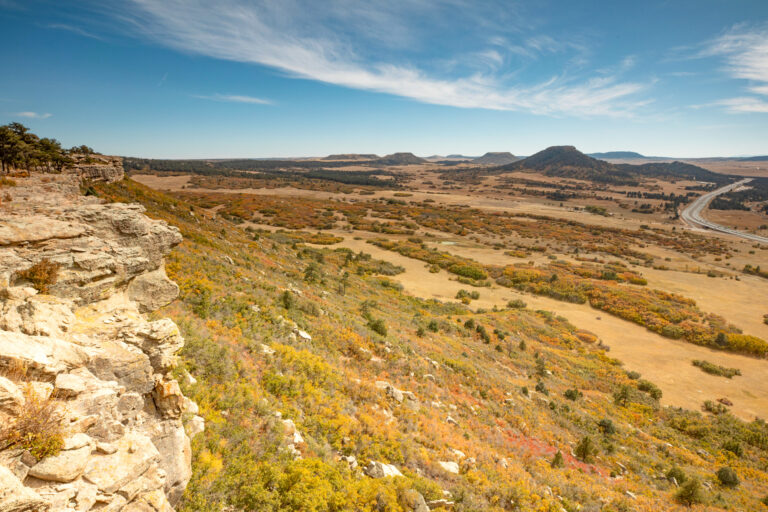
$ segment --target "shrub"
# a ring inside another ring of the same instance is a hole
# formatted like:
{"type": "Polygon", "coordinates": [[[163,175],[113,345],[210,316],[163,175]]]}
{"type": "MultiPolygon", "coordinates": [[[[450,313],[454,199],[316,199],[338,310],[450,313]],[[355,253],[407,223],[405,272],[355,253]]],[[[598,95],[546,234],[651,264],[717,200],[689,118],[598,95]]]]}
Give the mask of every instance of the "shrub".
{"type": "Polygon", "coordinates": [[[416,332],[416,335],[419,337],[423,337],[425,334],[425,329],[421,326],[419,326],[416,332]]]}
{"type": "Polygon", "coordinates": [[[29,281],[36,290],[43,294],[47,294],[50,286],[57,281],[60,265],[45,258],[25,270],[19,271],[15,274],[17,279],[29,281]]]}
{"type": "Polygon", "coordinates": [[[545,395],[548,395],[549,393],[543,381],[540,381],[536,384],[535,389],[536,391],[541,393],[545,395]]]}
{"type": "Polygon", "coordinates": [[[721,467],[716,473],[717,478],[721,485],[728,487],[733,488],[738,486],[740,482],[738,477],[734,470],[729,467],[721,467]]]}
{"type": "Polygon", "coordinates": [[[522,309],[526,307],[527,305],[523,300],[519,299],[514,299],[516,300],[512,300],[507,303],[507,307],[514,309],[522,309]]]}
{"type": "Polygon", "coordinates": [[[653,399],[658,400],[662,397],[663,394],[660,388],[659,388],[653,383],[649,381],[645,380],[638,380],[638,389],[642,391],[647,392],[653,399]]]}
{"type": "Polygon", "coordinates": [[[439,323],[434,319],[429,322],[429,323],[427,327],[431,332],[438,332],[439,330],[439,323]]]}
{"type": "Polygon", "coordinates": [[[455,274],[460,276],[465,277],[476,280],[482,280],[487,278],[487,274],[481,267],[473,265],[457,263],[458,264],[451,265],[448,269],[448,271],[455,274]]]}
{"type": "Polygon", "coordinates": [[[63,431],[61,423],[61,414],[57,402],[50,398],[42,398],[35,392],[31,386],[26,386],[24,391],[25,402],[20,414],[0,427],[0,451],[11,447],[28,450],[35,458],[39,460],[59,453],[63,446],[63,431]]]}
{"type": "Polygon", "coordinates": [[[295,300],[292,293],[286,289],[281,295],[280,300],[283,306],[287,311],[293,308],[295,304],[295,300]]]}
{"type": "Polygon", "coordinates": [[[593,456],[597,454],[597,448],[590,436],[584,436],[581,440],[577,445],[574,451],[577,458],[584,462],[590,462],[593,456]]]}
{"type": "Polygon", "coordinates": [[[475,291],[469,291],[462,289],[456,293],[456,298],[466,302],[467,303],[471,300],[477,300],[479,297],[479,292],[475,291]]]}
{"type": "Polygon", "coordinates": [[[476,328],[476,331],[485,344],[490,343],[491,339],[490,335],[489,334],[484,326],[478,324],[476,328]]]}
{"type": "Polygon", "coordinates": [[[740,376],[741,374],[740,370],[736,368],[730,368],[722,366],[703,360],[693,360],[692,364],[706,373],[719,376],[722,376],[730,379],[734,376],[740,376]]]}
{"type": "Polygon", "coordinates": [[[564,458],[561,451],[559,449],[551,462],[551,467],[554,468],[560,468],[564,466],[564,458]]]}
{"type": "Polygon", "coordinates": [[[373,319],[368,322],[368,327],[375,332],[383,336],[387,336],[387,328],[384,321],[381,319],[373,319]]]}
{"type": "Polygon", "coordinates": [[[703,408],[706,412],[710,412],[714,415],[719,415],[724,414],[728,412],[728,408],[724,405],[720,403],[715,402],[708,400],[703,403],[703,408]]]}
{"type": "Polygon", "coordinates": [[[724,442],[722,446],[723,450],[727,451],[732,453],[738,457],[743,457],[743,449],[741,445],[738,441],[733,440],[729,440],[724,442]]]}
{"type": "Polygon", "coordinates": [[[320,278],[320,270],[319,265],[315,262],[311,262],[307,267],[304,272],[304,281],[311,283],[318,281],[320,278]]]}
{"type": "Polygon", "coordinates": [[[627,405],[631,398],[631,389],[628,385],[624,385],[613,395],[615,404],[625,406],[627,405]]]}
{"type": "Polygon", "coordinates": [[[605,435],[611,435],[615,433],[616,429],[611,419],[605,418],[598,421],[598,427],[601,432],[605,435]]]}
{"type": "Polygon", "coordinates": [[[668,480],[674,479],[678,485],[682,485],[687,479],[686,475],[682,469],[674,465],[665,475],[668,480]]]}
{"type": "Polygon", "coordinates": [[[635,371],[628,371],[627,373],[627,377],[632,380],[636,380],[640,378],[641,376],[641,374],[639,372],[635,371]]]}
{"type": "Polygon", "coordinates": [[[702,503],[704,500],[704,493],[700,481],[696,478],[692,478],[681,486],[675,496],[676,500],[682,504],[690,507],[691,505],[702,503]]]}
{"type": "Polygon", "coordinates": [[[577,400],[583,396],[582,392],[575,388],[571,389],[567,389],[564,393],[565,398],[573,401],[577,400]]]}

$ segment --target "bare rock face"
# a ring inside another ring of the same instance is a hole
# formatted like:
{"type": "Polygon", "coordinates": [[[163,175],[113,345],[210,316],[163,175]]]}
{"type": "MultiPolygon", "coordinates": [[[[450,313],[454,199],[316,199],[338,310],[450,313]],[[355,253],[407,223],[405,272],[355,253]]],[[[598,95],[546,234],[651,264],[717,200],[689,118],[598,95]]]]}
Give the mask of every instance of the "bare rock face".
{"type": "MultiPolygon", "coordinates": [[[[0,451],[0,511],[84,510],[169,511],[179,501],[191,476],[191,448],[181,416],[192,416],[186,420],[192,434],[205,429],[196,404],[185,397],[170,372],[176,367],[176,353],[185,343],[177,327],[169,318],[149,322],[143,315],[175,299],[179,289],[165,274],[163,257],[182,240],[177,229],[144,216],[141,205],[100,204],[97,199],[80,195],[75,174],[18,179],[0,206],[0,424],[10,424],[31,411],[34,403],[50,402],[62,420],[63,446],[57,454],[37,460],[29,451],[13,446],[0,451]],[[42,292],[40,284],[19,274],[43,260],[56,264],[59,277],[42,292]]],[[[108,181],[116,176],[89,166],[78,166],[81,175],[108,181]]],[[[115,162],[100,162],[104,166],[116,167],[115,162]]]]}
{"type": "Polygon", "coordinates": [[[82,178],[92,181],[103,181],[109,183],[116,182],[122,180],[124,176],[124,172],[122,158],[113,156],[73,154],[74,164],[74,171],[82,178]]]}

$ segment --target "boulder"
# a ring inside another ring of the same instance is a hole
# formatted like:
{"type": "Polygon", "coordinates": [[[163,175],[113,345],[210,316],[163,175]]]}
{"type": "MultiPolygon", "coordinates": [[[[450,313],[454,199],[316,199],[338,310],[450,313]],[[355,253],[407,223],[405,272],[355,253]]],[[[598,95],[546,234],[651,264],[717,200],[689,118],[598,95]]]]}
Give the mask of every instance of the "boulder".
{"type": "Polygon", "coordinates": [[[148,356],[139,349],[120,342],[105,340],[99,348],[99,352],[93,356],[87,367],[93,375],[104,381],[116,381],[130,391],[145,394],[151,391],[154,387],[154,383],[152,367],[148,356]]]}
{"type": "Polygon", "coordinates": [[[91,445],[93,441],[87,434],[81,433],[77,433],[73,435],[68,437],[63,440],[63,450],[75,450],[91,445]]]}
{"type": "Polygon", "coordinates": [[[173,380],[158,379],[157,383],[152,393],[152,397],[156,406],[157,410],[161,413],[164,418],[179,418],[185,410],[185,404],[184,397],[177,381],[173,380]]]}
{"type": "Polygon", "coordinates": [[[70,482],[81,476],[85,469],[91,453],[91,449],[89,444],[76,449],[61,451],[58,455],[47,457],[43,459],[35,465],[30,468],[28,475],[46,481],[65,482],[70,482]]]}
{"type": "Polygon", "coordinates": [[[113,494],[126,485],[140,476],[153,464],[159,462],[160,454],[148,437],[135,433],[129,433],[114,443],[116,451],[109,455],[96,454],[90,458],[85,470],[84,478],[88,481],[97,486],[99,491],[106,494],[113,494]]]}
{"type": "Polygon", "coordinates": [[[197,434],[202,433],[205,429],[205,420],[201,416],[195,415],[186,423],[186,433],[190,439],[194,438],[197,434]]]}
{"type": "Polygon", "coordinates": [[[145,312],[149,312],[154,311],[174,300],[178,296],[179,290],[178,285],[169,279],[163,266],[154,271],[142,274],[133,279],[129,284],[126,291],[128,298],[138,304],[140,311],[145,312]]]}
{"type": "Polygon", "coordinates": [[[403,492],[401,496],[401,500],[404,506],[408,508],[413,512],[429,512],[429,508],[426,503],[423,496],[415,490],[410,489],[403,492]]]}
{"type": "Polygon", "coordinates": [[[150,363],[155,371],[165,373],[174,368],[177,363],[176,353],[183,347],[184,341],[176,324],[167,318],[140,325],[134,329],[126,330],[121,333],[124,341],[141,349],[150,359],[150,363]]]}
{"type": "Polygon", "coordinates": [[[58,397],[63,398],[73,398],[86,391],[87,387],[86,379],[79,375],[72,373],[63,373],[58,375],[55,380],[54,388],[58,397]]]}
{"type": "Polygon", "coordinates": [[[24,486],[20,480],[8,469],[0,464],[0,512],[40,512],[49,510],[50,504],[34,491],[24,486]]]}
{"type": "Polygon", "coordinates": [[[0,331],[0,363],[20,362],[27,367],[28,375],[33,377],[38,376],[44,379],[53,379],[56,375],[69,369],[84,366],[88,360],[88,356],[85,351],[75,345],[56,338],[45,336],[32,336],[17,332],[0,331]]]}
{"type": "Polygon", "coordinates": [[[438,461],[438,465],[445,471],[454,474],[458,474],[460,469],[458,463],[451,461],[438,461]]]}
{"type": "Polygon", "coordinates": [[[0,410],[9,414],[18,414],[25,403],[24,395],[19,387],[10,380],[4,377],[0,376],[0,410]]]}
{"type": "Polygon", "coordinates": [[[368,465],[364,469],[365,474],[372,478],[381,478],[388,477],[403,476],[401,472],[393,465],[371,460],[368,465]]]}

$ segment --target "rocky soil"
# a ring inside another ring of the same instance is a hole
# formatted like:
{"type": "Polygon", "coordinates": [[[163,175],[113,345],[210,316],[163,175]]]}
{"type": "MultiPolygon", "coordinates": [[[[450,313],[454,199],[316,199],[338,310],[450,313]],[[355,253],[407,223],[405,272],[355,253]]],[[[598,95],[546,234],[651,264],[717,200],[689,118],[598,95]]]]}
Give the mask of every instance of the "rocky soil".
{"type": "MultiPolygon", "coordinates": [[[[81,195],[76,174],[15,179],[16,186],[0,188],[0,432],[12,432],[47,404],[61,421],[61,450],[55,455],[36,458],[33,443],[17,442],[11,445],[0,436],[0,512],[46,510],[156,511],[169,510],[180,500],[191,474],[190,438],[204,428],[195,403],[184,397],[172,376],[177,352],[185,343],[176,325],[168,319],[150,321],[143,315],[175,299],[179,288],[165,276],[163,257],[183,239],[177,229],[145,216],[140,205],[103,204],[96,198],[81,195]],[[57,268],[57,279],[46,288],[19,274],[45,259],[57,268]]],[[[122,170],[113,162],[79,175],[110,181],[122,177],[122,170]]]]}

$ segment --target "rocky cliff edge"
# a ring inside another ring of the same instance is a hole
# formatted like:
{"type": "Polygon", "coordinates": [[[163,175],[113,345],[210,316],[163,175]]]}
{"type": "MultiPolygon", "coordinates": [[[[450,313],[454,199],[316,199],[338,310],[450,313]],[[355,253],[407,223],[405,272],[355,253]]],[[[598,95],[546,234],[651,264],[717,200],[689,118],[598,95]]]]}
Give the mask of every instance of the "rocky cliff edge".
{"type": "Polygon", "coordinates": [[[171,374],[184,341],[176,325],[169,319],[149,321],[143,315],[175,299],[179,289],[165,274],[163,257],[183,239],[176,228],[145,216],[141,205],[103,204],[96,198],[81,195],[76,174],[14,178],[16,185],[0,187],[0,512],[45,510],[168,511],[180,500],[191,474],[190,437],[204,428],[195,403],[184,397],[171,374]]]}

